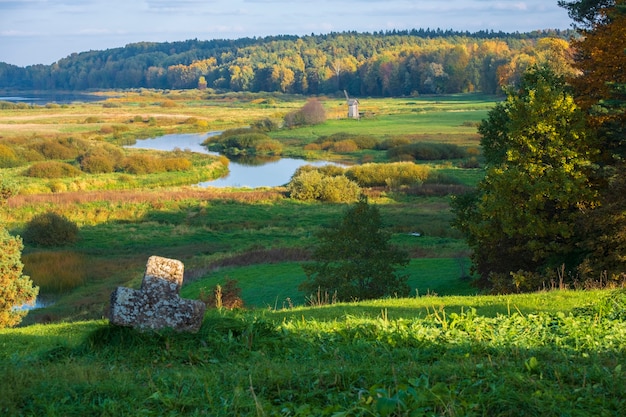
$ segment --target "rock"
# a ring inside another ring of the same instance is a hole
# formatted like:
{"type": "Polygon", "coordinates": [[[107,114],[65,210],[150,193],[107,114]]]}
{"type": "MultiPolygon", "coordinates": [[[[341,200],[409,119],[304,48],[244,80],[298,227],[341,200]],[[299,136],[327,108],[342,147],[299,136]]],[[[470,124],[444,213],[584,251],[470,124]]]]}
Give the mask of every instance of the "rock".
{"type": "Polygon", "coordinates": [[[142,330],[155,330],[167,328],[171,328],[177,331],[196,332],[200,329],[206,307],[202,301],[185,299],[180,298],[179,293],[183,280],[184,265],[181,261],[155,256],[151,256],[148,261],[140,290],[123,287],[119,287],[111,293],[110,323],[122,326],[128,326],[142,330]]]}

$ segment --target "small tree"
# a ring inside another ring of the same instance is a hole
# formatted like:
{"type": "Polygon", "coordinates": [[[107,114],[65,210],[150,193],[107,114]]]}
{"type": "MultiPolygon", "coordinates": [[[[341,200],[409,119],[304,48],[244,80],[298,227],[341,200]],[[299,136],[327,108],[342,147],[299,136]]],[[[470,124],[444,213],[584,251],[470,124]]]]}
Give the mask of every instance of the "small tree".
{"type": "MultiPolygon", "coordinates": [[[[28,311],[24,310],[16,310],[15,307],[25,303],[34,301],[38,293],[38,287],[34,287],[32,282],[28,276],[22,275],[23,265],[21,261],[21,251],[23,248],[22,242],[20,238],[11,236],[6,229],[0,226],[0,328],[9,327],[19,324],[28,311]]],[[[15,192],[16,188],[11,184],[5,181],[0,181],[0,207],[15,192]]]]}
{"type": "Polygon", "coordinates": [[[350,207],[340,221],[328,228],[320,230],[317,235],[318,241],[313,254],[314,262],[303,264],[303,268],[307,277],[301,284],[299,290],[311,293],[321,292],[336,293],[339,299],[345,300],[360,299],[371,299],[394,295],[405,296],[411,291],[407,283],[408,276],[396,273],[399,267],[405,267],[410,260],[407,253],[389,244],[390,234],[383,230],[381,216],[378,208],[369,204],[366,198],[362,197],[355,205],[350,207]]]}

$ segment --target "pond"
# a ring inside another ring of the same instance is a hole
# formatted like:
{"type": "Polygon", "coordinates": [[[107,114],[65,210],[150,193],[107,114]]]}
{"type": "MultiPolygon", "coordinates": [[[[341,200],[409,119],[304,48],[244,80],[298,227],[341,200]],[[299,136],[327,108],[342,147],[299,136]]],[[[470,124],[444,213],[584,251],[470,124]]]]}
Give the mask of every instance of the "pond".
{"type": "MultiPolygon", "coordinates": [[[[288,183],[296,169],[304,165],[322,166],[335,163],[327,161],[309,161],[291,158],[282,158],[270,160],[255,159],[251,161],[243,161],[231,160],[229,167],[229,175],[215,180],[203,182],[194,185],[200,187],[247,187],[252,188],[281,186],[288,183]]],[[[207,138],[222,133],[218,131],[199,134],[172,134],[146,139],[137,140],[135,145],[127,146],[131,148],[151,149],[169,151],[176,149],[218,155],[217,153],[208,151],[201,143],[207,138]]]]}

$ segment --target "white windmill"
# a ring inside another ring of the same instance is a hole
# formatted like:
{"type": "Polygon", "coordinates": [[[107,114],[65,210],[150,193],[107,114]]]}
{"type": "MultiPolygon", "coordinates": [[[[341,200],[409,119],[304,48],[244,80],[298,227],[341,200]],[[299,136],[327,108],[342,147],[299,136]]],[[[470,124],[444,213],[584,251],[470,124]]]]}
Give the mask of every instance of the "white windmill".
{"type": "Polygon", "coordinates": [[[359,114],[359,110],[358,106],[359,104],[358,100],[354,98],[350,98],[346,90],[344,90],[344,93],[347,101],[348,107],[348,118],[355,119],[359,119],[360,115],[359,114]]]}

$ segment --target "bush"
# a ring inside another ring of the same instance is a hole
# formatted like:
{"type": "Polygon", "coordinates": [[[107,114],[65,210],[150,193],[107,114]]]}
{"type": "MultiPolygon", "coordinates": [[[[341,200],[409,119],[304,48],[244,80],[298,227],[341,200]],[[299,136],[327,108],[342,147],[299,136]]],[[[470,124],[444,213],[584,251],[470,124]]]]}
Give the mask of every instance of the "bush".
{"type": "Polygon", "coordinates": [[[124,154],[118,147],[107,144],[95,147],[79,157],[78,160],[83,171],[90,173],[105,173],[112,172],[120,167],[124,158],[124,154]]]}
{"type": "Polygon", "coordinates": [[[270,154],[277,155],[282,153],[282,145],[264,133],[255,129],[248,128],[229,129],[217,136],[210,137],[202,143],[210,150],[230,155],[263,154],[270,154]]]}
{"type": "Polygon", "coordinates": [[[162,166],[161,161],[154,157],[150,155],[144,154],[137,154],[126,157],[124,161],[122,167],[124,171],[131,174],[140,175],[154,173],[159,172],[163,170],[162,166]]]}
{"type": "Polygon", "coordinates": [[[378,145],[378,140],[374,137],[369,135],[355,134],[343,132],[339,132],[328,136],[323,136],[314,141],[319,144],[329,144],[325,147],[332,147],[331,143],[338,143],[346,141],[350,141],[356,145],[360,149],[376,149],[378,145]]]}
{"type": "Polygon", "coordinates": [[[27,223],[23,233],[23,238],[25,243],[36,246],[60,246],[73,243],[77,241],[79,231],[77,225],[61,215],[51,212],[47,212],[35,216],[27,223]]]}
{"type": "Polygon", "coordinates": [[[32,165],[25,171],[24,175],[29,177],[40,178],[46,178],[50,179],[54,178],[75,177],[81,175],[82,173],[79,169],[74,166],[67,163],[55,161],[44,161],[42,162],[38,162],[32,165]]]}
{"type": "Polygon", "coordinates": [[[401,155],[410,155],[415,160],[438,160],[461,159],[467,157],[467,151],[457,145],[440,143],[414,143],[410,144],[391,148],[387,151],[388,158],[398,160],[401,155]]]}
{"type": "Polygon", "coordinates": [[[351,167],[347,169],[346,176],[354,181],[363,187],[382,186],[394,187],[404,185],[412,185],[422,183],[428,178],[430,170],[428,167],[410,162],[398,162],[385,164],[370,163],[351,167]]]}
{"type": "Polygon", "coordinates": [[[333,144],[332,149],[334,152],[343,153],[354,152],[358,150],[359,148],[357,144],[352,140],[348,139],[349,140],[345,140],[337,142],[333,144]]]}
{"type": "Polygon", "coordinates": [[[244,304],[241,298],[241,289],[238,285],[238,281],[233,279],[228,278],[223,286],[219,284],[212,288],[209,294],[205,294],[202,289],[199,299],[204,302],[208,308],[224,308],[228,309],[243,308],[244,304]]]}
{"type": "Polygon", "coordinates": [[[358,185],[344,176],[333,176],[325,175],[317,169],[304,169],[296,172],[287,186],[287,190],[291,198],[304,201],[308,201],[351,202],[357,201],[362,192],[358,185]]]}
{"type": "Polygon", "coordinates": [[[13,150],[13,149],[5,145],[0,144],[0,168],[7,168],[16,166],[19,162],[17,156],[13,150]]]}
{"type": "Polygon", "coordinates": [[[306,125],[313,125],[322,123],[326,121],[326,113],[321,102],[316,99],[310,99],[300,110],[294,111],[287,114],[284,119],[284,123],[286,127],[294,127],[306,125]]]}

